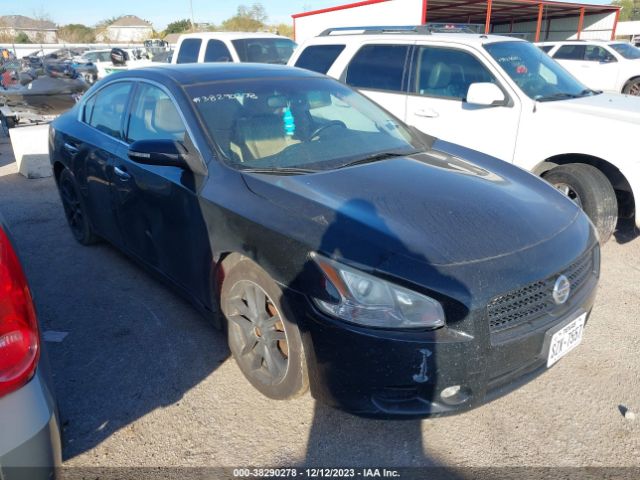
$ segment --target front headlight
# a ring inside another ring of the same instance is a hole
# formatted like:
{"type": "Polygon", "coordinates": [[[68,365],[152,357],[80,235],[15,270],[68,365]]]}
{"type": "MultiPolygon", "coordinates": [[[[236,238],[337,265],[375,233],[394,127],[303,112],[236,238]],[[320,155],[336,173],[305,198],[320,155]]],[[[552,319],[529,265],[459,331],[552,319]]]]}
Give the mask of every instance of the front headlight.
{"type": "Polygon", "coordinates": [[[426,328],[435,329],[445,325],[445,316],[441,304],[434,299],[339,263],[313,252],[311,256],[326,276],[326,292],[336,301],[326,301],[314,298],[314,303],[324,312],[330,315],[349,322],[372,327],[391,328],[426,328]]]}

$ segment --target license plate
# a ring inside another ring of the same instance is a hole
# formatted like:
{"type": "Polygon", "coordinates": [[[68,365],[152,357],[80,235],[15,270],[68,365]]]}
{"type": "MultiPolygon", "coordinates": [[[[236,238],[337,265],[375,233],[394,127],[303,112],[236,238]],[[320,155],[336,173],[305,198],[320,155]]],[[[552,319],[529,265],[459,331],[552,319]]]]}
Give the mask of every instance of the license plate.
{"type": "Polygon", "coordinates": [[[553,335],[550,342],[549,352],[547,362],[547,367],[551,366],[581,343],[583,335],[585,322],[587,315],[586,313],[578,317],[553,335]]]}

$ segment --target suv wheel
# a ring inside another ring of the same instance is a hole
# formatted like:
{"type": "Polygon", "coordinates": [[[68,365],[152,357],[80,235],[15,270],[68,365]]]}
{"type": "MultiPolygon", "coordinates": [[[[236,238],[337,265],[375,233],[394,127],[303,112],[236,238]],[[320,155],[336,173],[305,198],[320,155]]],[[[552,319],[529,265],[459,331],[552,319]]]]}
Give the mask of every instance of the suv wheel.
{"type": "Polygon", "coordinates": [[[571,199],[586,212],[598,231],[601,243],[605,244],[614,232],[618,216],[618,207],[615,192],[607,177],[599,170],[591,165],[583,164],[567,164],[556,167],[544,174],[543,178],[571,199]]]}
{"type": "Polygon", "coordinates": [[[636,96],[640,96],[640,79],[635,79],[627,83],[624,88],[622,93],[625,94],[636,96]]]}
{"type": "Polygon", "coordinates": [[[65,168],[60,174],[58,182],[58,187],[66,218],[70,228],[76,240],[83,245],[89,245],[97,242],[98,238],[93,232],[87,214],[74,178],[70,171],[65,168]]]}
{"type": "Polygon", "coordinates": [[[266,396],[275,399],[289,399],[300,395],[308,389],[308,376],[301,336],[297,325],[291,320],[284,303],[282,290],[269,276],[266,272],[249,259],[244,259],[231,268],[225,278],[221,290],[221,307],[227,321],[228,342],[231,352],[243,374],[256,389],[266,396]]]}

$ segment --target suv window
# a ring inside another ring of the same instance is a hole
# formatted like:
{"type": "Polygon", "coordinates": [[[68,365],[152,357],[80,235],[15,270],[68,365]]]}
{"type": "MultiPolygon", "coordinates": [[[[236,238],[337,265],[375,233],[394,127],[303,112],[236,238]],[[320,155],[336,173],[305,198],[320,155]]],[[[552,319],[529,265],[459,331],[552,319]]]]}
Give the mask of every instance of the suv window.
{"type": "Polygon", "coordinates": [[[539,46],[540,49],[546,53],[550,53],[549,52],[553,47],[553,45],[545,45],[543,46],[539,46]]]}
{"type": "Polygon", "coordinates": [[[177,61],[178,64],[183,63],[196,63],[198,60],[199,51],[202,43],[201,39],[195,38],[189,38],[184,40],[181,44],[178,54],[177,61]]]}
{"type": "Polygon", "coordinates": [[[497,83],[493,76],[476,57],[466,51],[446,48],[420,47],[417,53],[415,76],[413,91],[421,95],[450,98],[460,100],[465,99],[470,85],[478,82],[497,83]]]}
{"type": "Polygon", "coordinates": [[[409,49],[408,45],[368,45],[361,48],[354,57],[348,67],[346,75],[346,83],[351,86],[359,88],[395,91],[402,91],[406,61],[409,49]]]}
{"type": "Polygon", "coordinates": [[[315,45],[305,48],[294,65],[297,67],[302,68],[324,74],[326,74],[336,59],[344,49],[346,45],[315,45]]]}
{"type": "Polygon", "coordinates": [[[127,141],[131,143],[140,140],[162,140],[166,139],[184,141],[186,128],[178,111],[170,97],[158,87],[152,85],[141,83],[137,91],[129,119],[127,141]]]}
{"type": "Polygon", "coordinates": [[[222,41],[212,39],[207,42],[207,45],[204,58],[204,62],[230,62],[232,61],[230,52],[226,46],[222,41]]]}
{"type": "Polygon", "coordinates": [[[556,59],[575,60],[583,60],[585,55],[585,45],[562,45],[558,50],[552,57],[556,59]]]}
{"type": "MultiPolygon", "coordinates": [[[[122,122],[128,99],[131,88],[131,83],[127,82],[120,82],[106,87],[97,93],[97,97],[93,103],[93,108],[90,117],[89,124],[98,130],[117,139],[122,139],[121,130],[122,122]]],[[[89,99],[90,104],[93,99],[89,99]]]]}
{"type": "Polygon", "coordinates": [[[610,63],[616,61],[615,57],[603,47],[594,45],[587,45],[585,51],[585,60],[589,61],[598,62],[610,63]]]}

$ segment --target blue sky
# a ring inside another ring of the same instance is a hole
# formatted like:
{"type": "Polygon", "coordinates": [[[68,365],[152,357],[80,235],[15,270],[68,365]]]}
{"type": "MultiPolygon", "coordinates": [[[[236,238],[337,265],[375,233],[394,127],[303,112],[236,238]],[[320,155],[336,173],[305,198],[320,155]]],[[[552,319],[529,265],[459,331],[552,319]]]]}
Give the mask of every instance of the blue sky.
{"type": "MultiPolygon", "coordinates": [[[[132,14],[151,21],[157,30],[162,30],[170,21],[190,17],[189,0],[107,0],[21,0],[17,1],[1,0],[0,15],[15,14],[30,16],[40,16],[45,13],[57,24],[80,23],[92,25],[103,19],[126,14],[132,14]]],[[[301,11],[319,9],[351,2],[356,0],[260,0],[267,12],[270,22],[277,23],[291,21],[290,15],[301,11]]],[[[238,1],[220,0],[193,0],[195,22],[209,22],[218,23],[234,14],[239,4],[251,5],[253,0],[238,1]]],[[[609,0],[583,0],[584,3],[601,4],[609,4],[609,0]]]]}

